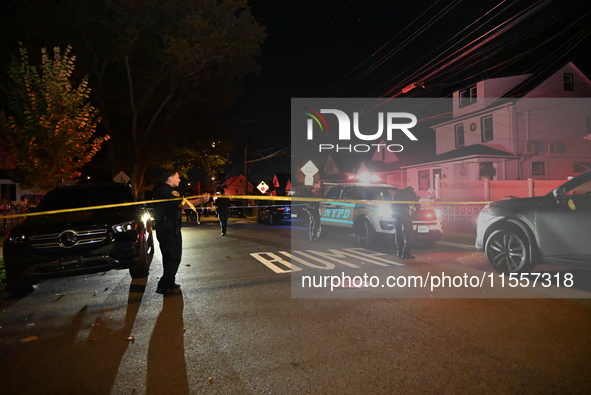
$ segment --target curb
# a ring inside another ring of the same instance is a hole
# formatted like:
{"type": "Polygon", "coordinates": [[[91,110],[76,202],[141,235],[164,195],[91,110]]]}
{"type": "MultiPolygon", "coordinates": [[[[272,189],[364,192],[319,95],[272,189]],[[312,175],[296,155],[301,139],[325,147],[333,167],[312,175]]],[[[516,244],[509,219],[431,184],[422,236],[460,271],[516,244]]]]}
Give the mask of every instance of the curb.
{"type": "Polygon", "coordinates": [[[451,246],[459,248],[477,251],[479,250],[473,245],[457,242],[437,241],[436,243],[444,245],[451,246]]]}

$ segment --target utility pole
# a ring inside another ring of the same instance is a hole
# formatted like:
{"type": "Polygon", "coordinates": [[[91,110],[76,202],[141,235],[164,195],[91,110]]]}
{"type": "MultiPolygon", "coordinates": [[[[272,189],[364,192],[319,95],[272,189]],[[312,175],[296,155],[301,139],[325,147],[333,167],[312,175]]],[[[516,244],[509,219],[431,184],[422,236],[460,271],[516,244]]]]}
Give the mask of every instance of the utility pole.
{"type": "Polygon", "coordinates": [[[248,141],[246,140],[245,144],[244,159],[245,165],[244,169],[245,185],[245,195],[248,195],[248,141]]]}

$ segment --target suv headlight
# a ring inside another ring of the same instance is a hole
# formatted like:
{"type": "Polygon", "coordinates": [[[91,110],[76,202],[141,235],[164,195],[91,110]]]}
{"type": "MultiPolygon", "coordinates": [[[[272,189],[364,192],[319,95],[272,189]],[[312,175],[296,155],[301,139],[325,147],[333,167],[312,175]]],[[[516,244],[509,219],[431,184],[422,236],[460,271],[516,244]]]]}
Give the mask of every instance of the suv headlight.
{"type": "Polygon", "coordinates": [[[16,233],[10,232],[6,235],[5,240],[5,242],[15,244],[20,244],[25,242],[26,240],[26,236],[22,233],[16,233]]]}
{"type": "Polygon", "coordinates": [[[124,233],[137,230],[139,226],[137,222],[135,221],[128,221],[123,223],[117,224],[112,226],[113,231],[116,233],[124,233]]]}
{"type": "Polygon", "coordinates": [[[482,208],[477,218],[477,229],[479,229],[484,228],[486,223],[490,220],[492,216],[490,210],[490,204],[488,204],[482,208]]]}
{"type": "Polygon", "coordinates": [[[382,204],[378,206],[377,211],[379,218],[384,219],[392,219],[392,214],[391,205],[389,204],[382,204]]]}

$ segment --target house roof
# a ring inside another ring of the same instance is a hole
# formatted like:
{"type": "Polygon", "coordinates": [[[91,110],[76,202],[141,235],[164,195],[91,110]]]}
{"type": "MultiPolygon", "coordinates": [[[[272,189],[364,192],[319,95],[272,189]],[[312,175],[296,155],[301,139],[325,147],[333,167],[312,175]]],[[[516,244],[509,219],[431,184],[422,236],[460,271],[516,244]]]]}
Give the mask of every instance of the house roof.
{"type": "MultiPolygon", "coordinates": [[[[236,182],[239,178],[245,179],[244,175],[237,175],[239,176],[235,176],[227,178],[222,184],[225,188],[229,187],[236,182]]],[[[252,184],[249,180],[247,184],[252,185],[252,184]]]]}
{"type": "Polygon", "coordinates": [[[528,78],[508,91],[508,92],[503,95],[503,98],[520,98],[524,96],[530,92],[541,84],[553,75],[569,64],[573,67],[579,68],[571,62],[569,62],[565,64],[561,63],[553,67],[549,66],[536,71],[528,78]]]}
{"type": "Polygon", "coordinates": [[[428,163],[432,163],[450,161],[471,157],[501,158],[514,159],[518,159],[518,155],[507,151],[480,144],[469,145],[471,146],[462,147],[433,157],[429,162],[416,163],[412,165],[404,166],[404,168],[412,167],[420,165],[424,165],[428,163]]]}
{"type": "Polygon", "coordinates": [[[291,180],[291,174],[287,173],[275,173],[272,180],[274,188],[285,188],[287,185],[291,180]],[[274,184],[276,180],[277,184],[274,184]]]}

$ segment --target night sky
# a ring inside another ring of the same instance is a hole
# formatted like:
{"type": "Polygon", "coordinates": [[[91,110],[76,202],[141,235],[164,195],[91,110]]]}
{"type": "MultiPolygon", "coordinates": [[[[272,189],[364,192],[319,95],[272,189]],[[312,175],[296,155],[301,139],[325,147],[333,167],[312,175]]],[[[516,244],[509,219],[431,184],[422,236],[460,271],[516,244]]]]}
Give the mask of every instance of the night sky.
{"type": "MultiPolygon", "coordinates": [[[[591,0],[439,0],[249,0],[251,11],[259,23],[266,27],[267,38],[258,61],[261,69],[259,74],[245,76],[239,87],[241,94],[233,107],[225,111],[220,117],[226,135],[237,136],[233,163],[226,168],[226,177],[244,173],[244,146],[248,147],[250,179],[253,183],[270,180],[274,173],[290,172],[290,98],[362,98],[450,97],[452,92],[484,79],[529,73],[557,67],[572,61],[588,76],[591,72],[591,0]],[[422,87],[403,94],[402,88],[413,82],[421,82],[422,87]]],[[[432,149],[434,135],[421,136],[425,150],[432,149]]]]}
{"type": "MultiPolygon", "coordinates": [[[[591,2],[570,0],[543,0],[479,1],[457,0],[435,1],[366,1],[358,0],[336,1],[296,1],[250,0],[251,10],[257,20],[266,27],[267,37],[260,60],[261,73],[245,77],[242,86],[242,96],[231,110],[227,127],[241,136],[243,142],[248,142],[250,160],[256,160],[289,148],[290,134],[290,98],[295,97],[450,97],[453,91],[482,79],[534,72],[574,61],[587,75],[591,69],[588,54],[591,42],[591,2]],[[415,81],[421,81],[425,87],[401,95],[401,88],[415,81]]],[[[267,180],[274,172],[289,172],[289,155],[280,154],[272,159],[260,160],[249,165],[252,181],[258,183],[259,178],[267,180]]],[[[242,151],[228,169],[228,174],[244,171],[242,151]]]]}

